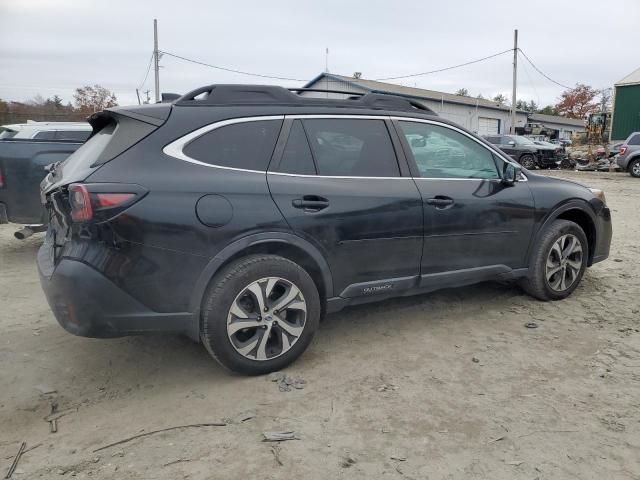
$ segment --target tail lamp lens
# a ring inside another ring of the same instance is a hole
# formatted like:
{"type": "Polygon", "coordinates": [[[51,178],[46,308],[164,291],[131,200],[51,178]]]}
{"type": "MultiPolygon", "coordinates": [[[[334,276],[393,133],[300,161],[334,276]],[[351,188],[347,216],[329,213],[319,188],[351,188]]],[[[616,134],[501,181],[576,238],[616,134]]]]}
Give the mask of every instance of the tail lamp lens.
{"type": "Polygon", "coordinates": [[[620,149],[620,155],[624,155],[626,152],[628,147],[626,146],[622,146],[620,149]]]}
{"type": "Polygon", "coordinates": [[[73,221],[78,222],[85,222],[91,220],[93,217],[93,210],[89,193],[86,187],[81,184],[72,184],[69,188],[69,195],[71,207],[71,216],[73,221]]]}
{"type": "Polygon", "coordinates": [[[96,208],[110,208],[117,207],[129,201],[135,197],[135,194],[131,193],[95,193],[96,199],[96,208]]]}
{"type": "Polygon", "coordinates": [[[136,197],[136,193],[114,193],[92,192],[83,184],[73,184],[69,186],[69,196],[71,208],[71,217],[74,222],[87,222],[93,220],[95,216],[104,211],[124,206],[136,197]]]}
{"type": "Polygon", "coordinates": [[[0,168],[0,188],[3,188],[4,186],[4,179],[2,170],[0,168]]]}

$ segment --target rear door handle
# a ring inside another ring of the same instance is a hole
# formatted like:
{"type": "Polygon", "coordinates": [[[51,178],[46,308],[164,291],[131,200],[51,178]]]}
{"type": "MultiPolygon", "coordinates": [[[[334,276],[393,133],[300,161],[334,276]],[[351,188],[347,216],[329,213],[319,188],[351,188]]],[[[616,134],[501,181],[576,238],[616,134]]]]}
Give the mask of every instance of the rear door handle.
{"type": "Polygon", "coordinates": [[[430,198],[426,200],[426,204],[432,205],[439,209],[443,209],[451,207],[454,203],[454,200],[452,198],[444,196],[435,196],[437,197],[430,198]]]}
{"type": "Polygon", "coordinates": [[[329,202],[326,198],[314,195],[306,195],[301,199],[296,199],[292,200],[292,205],[294,208],[303,209],[306,211],[319,211],[324,209],[329,206],[329,202]]]}

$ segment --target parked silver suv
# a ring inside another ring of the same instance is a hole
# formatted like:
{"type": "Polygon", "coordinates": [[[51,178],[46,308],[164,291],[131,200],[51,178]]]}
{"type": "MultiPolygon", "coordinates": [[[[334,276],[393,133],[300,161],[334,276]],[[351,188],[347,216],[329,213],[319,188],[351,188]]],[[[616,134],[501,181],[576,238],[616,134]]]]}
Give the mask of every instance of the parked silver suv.
{"type": "Polygon", "coordinates": [[[632,177],[640,178],[640,132],[634,132],[629,136],[620,149],[620,152],[617,161],[618,165],[625,171],[628,171],[632,177]]]}

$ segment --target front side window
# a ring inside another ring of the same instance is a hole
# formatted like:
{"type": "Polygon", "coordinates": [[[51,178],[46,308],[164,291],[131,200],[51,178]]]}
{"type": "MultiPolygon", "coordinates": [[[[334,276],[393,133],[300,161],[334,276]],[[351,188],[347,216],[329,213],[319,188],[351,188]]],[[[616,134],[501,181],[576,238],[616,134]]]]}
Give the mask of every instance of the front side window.
{"type": "Polygon", "coordinates": [[[271,158],[283,120],[261,120],[259,121],[251,121],[223,126],[206,133],[187,144],[183,151],[185,155],[196,160],[212,165],[261,171],[265,171],[271,158]]]}
{"type": "Polygon", "coordinates": [[[399,177],[400,173],[394,149],[386,126],[383,120],[365,119],[332,119],[312,119],[304,120],[304,127],[308,136],[319,175],[326,176],[371,177],[399,177]]]}
{"type": "Polygon", "coordinates": [[[410,148],[419,172],[422,178],[462,178],[495,179],[499,178],[493,155],[488,149],[465,135],[446,127],[431,124],[405,121],[400,121],[399,124],[410,148]]]}

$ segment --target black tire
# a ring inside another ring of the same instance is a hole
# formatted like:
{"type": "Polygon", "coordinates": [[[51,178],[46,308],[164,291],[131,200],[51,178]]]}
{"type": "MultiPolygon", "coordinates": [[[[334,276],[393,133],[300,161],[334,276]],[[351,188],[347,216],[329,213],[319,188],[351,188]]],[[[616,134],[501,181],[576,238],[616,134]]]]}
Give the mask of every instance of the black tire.
{"type": "Polygon", "coordinates": [[[321,311],[320,297],[315,283],[306,271],[294,262],[276,255],[258,254],[244,257],[232,262],[214,277],[203,299],[201,339],[209,353],[222,365],[232,371],[248,375],[260,375],[279,370],[290,364],[304,352],[310,343],[318,327],[321,311]],[[236,297],[252,283],[268,277],[279,277],[294,284],[302,294],[306,305],[306,316],[302,333],[286,352],[275,357],[264,360],[250,359],[237,351],[227,333],[227,322],[232,304],[236,301],[236,297]]]}
{"type": "Polygon", "coordinates": [[[531,170],[535,168],[536,164],[535,158],[533,155],[529,154],[525,154],[520,157],[519,162],[523,167],[529,170],[531,170]]]}
{"type": "Polygon", "coordinates": [[[519,283],[526,293],[540,300],[547,301],[564,299],[570,295],[579,284],[587,266],[589,246],[587,238],[581,227],[575,223],[567,220],[556,220],[543,232],[538,243],[534,248],[530,262],[528,275],[519,283]],[[581,244],[582,252],[579,272],[569,287],[560,291],[552,288],[547,277],[546,265],[552,248],[557,241],[565,235],[574,235],[581,244]]]}
{"type": "Polygon", "coordinates": [[[631,176],[636,178],[640,178],[640,157],[639,159],[635,159],[630,162],[628,168],[629,172],[631,176]]]}

